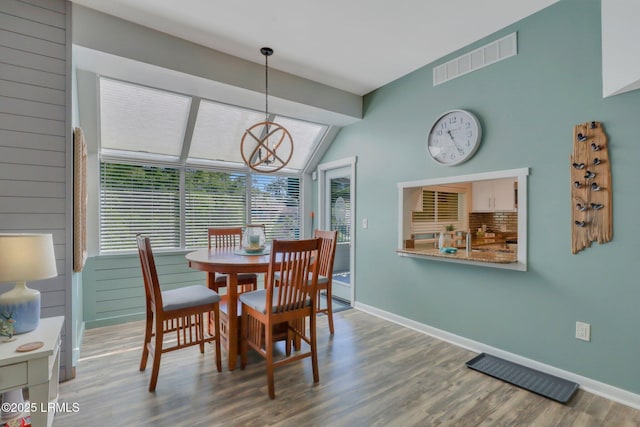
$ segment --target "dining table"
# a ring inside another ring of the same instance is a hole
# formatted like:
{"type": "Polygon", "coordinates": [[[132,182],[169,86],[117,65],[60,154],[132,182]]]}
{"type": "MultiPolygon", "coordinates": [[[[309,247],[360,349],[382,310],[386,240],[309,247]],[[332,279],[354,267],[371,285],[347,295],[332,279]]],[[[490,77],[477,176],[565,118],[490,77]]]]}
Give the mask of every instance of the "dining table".
{"type": "Polygon", "coordinates": [[[185,255],[187,261],[190,268],[196,269],[207,273],[207,284],[211,287],[215,280],[215,273],[227,274],[227,297],[228,335],[227,345],[228,367],[232,372],[236,367],[239,344],[240,319],[238,309],[238,274],[245,273],[268,273],[270,258],[269,247],[260,253],[254,254],[248,253],[240,247],[215,248],[215,247],[196,250],[185,255]]]}

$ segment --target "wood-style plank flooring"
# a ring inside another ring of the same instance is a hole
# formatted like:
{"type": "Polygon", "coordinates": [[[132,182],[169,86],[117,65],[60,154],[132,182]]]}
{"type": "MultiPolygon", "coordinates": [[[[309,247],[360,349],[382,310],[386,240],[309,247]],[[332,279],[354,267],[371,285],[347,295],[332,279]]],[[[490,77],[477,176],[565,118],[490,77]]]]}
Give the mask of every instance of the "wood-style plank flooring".
{"type": "Polygon", "coordinates": [[[216,372],[211,345],[202,356],[196,346],[163,355],[156,393],[147,392],[151,362],[145,372],[138,371],[143,331],[142,322],[86,330],[76,379],[60,384],[60,402],[79,403],[79,413],[58,413],[54,421],[56,427],[92,426],[346,426],[613,426],[640,426],[640,411],[579,390],[568,405],[563,405],[468,369],[464,363],[474,357],[474,353],[353,309],[334,314],[336,334],[330,338],[325,315],[318,318],[318,333],[320,384],[313,386],[310,358],[278,369],[275,374],[276,400],[267,398],[265,362],[255,354],[246,370],[216,372]]]}

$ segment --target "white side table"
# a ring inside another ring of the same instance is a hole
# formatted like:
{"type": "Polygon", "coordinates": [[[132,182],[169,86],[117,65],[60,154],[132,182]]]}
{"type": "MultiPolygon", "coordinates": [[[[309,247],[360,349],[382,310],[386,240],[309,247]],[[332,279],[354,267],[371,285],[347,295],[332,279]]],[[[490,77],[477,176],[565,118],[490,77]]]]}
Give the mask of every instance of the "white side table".
{"type": "Polygon", "coordinates": [[[9,342],[0,342],[0,393],[14,389],[28,387],[31,406],[39,409],[31,412],[32,427],[52,427],[55,410],[49,411],[49,402],[55,402],[58,397],[60,342],[61,331],[64,319],[63,316],[41,319],[38,328],[31,332],[14,336],[16,340],[9,342]],[[44,344],[41,348],[23,353],[15,351],[20,345],[41,340],[44,344]]]}

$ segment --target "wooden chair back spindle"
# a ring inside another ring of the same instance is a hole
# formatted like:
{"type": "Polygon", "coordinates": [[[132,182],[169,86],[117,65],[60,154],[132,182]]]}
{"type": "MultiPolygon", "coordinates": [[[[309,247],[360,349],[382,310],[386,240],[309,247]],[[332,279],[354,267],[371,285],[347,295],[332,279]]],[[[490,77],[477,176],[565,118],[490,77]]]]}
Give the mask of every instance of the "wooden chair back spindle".
{"type": "Polygon", "coordinates": [[[210,227],[208,230],[208,248],[211,249],[212,247],[221,248],[238,247],[241,245],[242,237],[242,227],[210,227]]]}

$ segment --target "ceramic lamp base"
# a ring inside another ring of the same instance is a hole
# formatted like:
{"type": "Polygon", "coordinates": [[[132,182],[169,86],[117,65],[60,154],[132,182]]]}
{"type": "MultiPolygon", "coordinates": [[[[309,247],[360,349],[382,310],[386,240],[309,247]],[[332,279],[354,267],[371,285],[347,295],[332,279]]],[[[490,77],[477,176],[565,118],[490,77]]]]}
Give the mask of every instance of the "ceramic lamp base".
{"type": "Polygon", "coordinates": [[[17,282],[15,288],[1,295],[0,296],[0,318],[4,320],[14,319],[14,334],[21,334],[35,330],[38,326],[40,318],[41,299],[39,291],[28,288],[24,282],[17,282]]]}
{"type": "Polygon", "coordinates": [[[0,412],[0,420],[4,422],[17,417],[22,414],[22,411],[24,404],[23,392],[22,389],[13,389],[15,390],[8,391],[2,394],[2,409],[0,412]],[[19,407],[21,411],[14,410],[19,407]]]}

